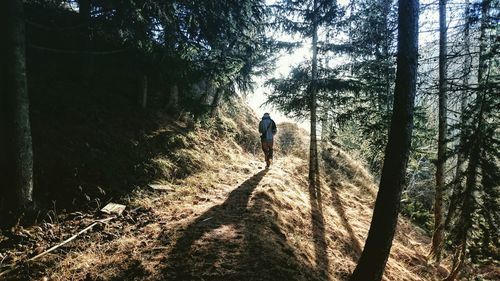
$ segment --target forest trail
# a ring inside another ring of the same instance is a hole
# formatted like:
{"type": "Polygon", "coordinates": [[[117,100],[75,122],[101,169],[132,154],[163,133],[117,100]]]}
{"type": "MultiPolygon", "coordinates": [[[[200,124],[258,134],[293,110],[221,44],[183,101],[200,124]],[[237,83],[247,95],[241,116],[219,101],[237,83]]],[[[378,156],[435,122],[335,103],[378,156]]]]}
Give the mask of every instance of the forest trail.
{"type": "MultiPolygon", "coordinates": [[[[30,278],[56,280],[302,280],[346,280],[355,265],[369,226],[375,189],[366,172],[344,153],[338,151],[329,153],[335,158],[326,158],[325,175],[318,190],[311,190],[307,184],[307,161],[293,156],[280,156],[270,169],[263,169],[264,163],[250,154],[233,154],[232,159],[220,162],[173,185],[175,192],[167,193],[144,191],[131,195],[124,215],[62,247],[57,251],[44,257],[34,264],[25,265],[11,280],[30,278]]],[[[429,238],[405,219],[401,220],[384,280],[431,280],[432,269],[428,267],[422,254],[426,252],[429,238]]],[[[82,216],[71,220],[74,229],[81,228],[95,218],[82,216]]]]}
{"type": "MultiPolygon", "coordinates": [[[[103,173],[124,191],[119,196],[95,197],[96,206],[71,212],[55,208],[34,226],[14,228],[10,236],[0,236],[0,272],[13,263],[17,268],[12,273],[1,277],[7,280],[208,280],[258,280],[337,281],[346,280],[356,265],[369,229],[377,187],[374,179],[362,164],[337,147],[324,147],[321,152],[321,178],[318,188],[308,186],[308,164],[306,152],[307,134],[293,124],[280,124],[275,146],[275,163],[266,171],[255,126],[258,120],[250,109],[240,105],[222,114],[209,130],[201,128],[190,129],[185,123],[160,118],[157,125],[133,138],[130,147],[130,134],[113,134],[117,139],[110,138],[106,129],[94,139],[108,139],[110,147],[117,148],[113,153],[101,154],[88,165],[90,171],[103,173]],[[26,260],[62,241],[105,216],[98,211],[109,201],[127,205],[121,216],[97,226],[56,250],[31,263],[26,260]],[[149,184],[162,184],[168,191],[153,190],[149,184]],[[133,169],[123,169],[119,164],[133,169]]],[[[429,236],[405,218],[401,217],[384,278],[388,281],[432,281],[434,269],[426,264],[424,254],[428,252],[429,236]]],[[[107,183],[88,176],[85,192],[107,183]]],[[[443,267],[441,278],[446,273],[443,267]]]]}
{"type": "MultiPolygon", "coordinates": [[[[220,194],[224,201],[213,206],[190,222],[184,229],[180,238],[176,241],[168,259],[165,276],[169,280],[277,280],[297,280],[296,273],[286,266],[298,266],[299,264],[291,246],[287,244],[286,236],[278,226],[276,220],[279,214],[272,209],[272,199],[265,191],[274,192],[274,188],[285,178],[290,175],[284,171],[293,171],[303,164],[302,161],[288,161],[281,159],[274,164],[272,168],[263,170],[259,168],[252,170],[253,175],[231,190],[225,190],[226,194],[220,194]],[[285,255],[280,255],[276,251],[281,249],[285,255]]],[[[262,166],[253,162],[253,166],[262,166]]]]}

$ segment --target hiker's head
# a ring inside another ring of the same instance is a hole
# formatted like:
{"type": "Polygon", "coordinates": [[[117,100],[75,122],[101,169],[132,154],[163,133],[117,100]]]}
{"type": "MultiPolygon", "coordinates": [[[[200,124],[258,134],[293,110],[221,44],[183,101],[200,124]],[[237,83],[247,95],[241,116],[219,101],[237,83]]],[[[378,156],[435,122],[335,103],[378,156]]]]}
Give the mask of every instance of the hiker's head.
{"type": "Polygon", "coordinates": [[[265,113],[264,114],[262,118],[270,118],[269,112],[268,114],[267,112],[265,113]]]}

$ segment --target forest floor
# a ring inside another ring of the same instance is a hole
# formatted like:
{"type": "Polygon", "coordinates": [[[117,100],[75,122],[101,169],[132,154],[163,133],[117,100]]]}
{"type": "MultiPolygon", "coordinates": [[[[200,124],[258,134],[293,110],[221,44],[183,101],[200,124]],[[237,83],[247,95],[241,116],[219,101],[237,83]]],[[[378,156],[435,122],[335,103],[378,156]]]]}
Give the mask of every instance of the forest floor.
{"type": "MultiPolygon", "coordinates": [[[[25,262],[26,258],[42,251],[59,239],[67,238],[99,218],[97,214],[72,213],[58,221],[24,229],[19,226],[16,233],[24,240],[34,239],[33,250],[25,256],[11,253],[3,257],[2,264],[17,263],[16,270],[2,277],[8,280],[267,280],[345,280],[354,267],[361,250],[369,225],[375,192],[375,187],[369,175],[361,166],[339,150],[331,149],[326,152],[324,176],[320,189],[312,190],[307,186],[307,161],[293,156],[279,157],[269,170],[263,169],[263,163],[250,154],[230,150],[222,157],[204,170],[170,185],[174,192],[136,191],[123,201],[128,206],[123,215],[96,227],[69,243],[33,262],[25,262]]],[[[427,265],[424,254],[428,252],[429,237],[405,219],[401,219],[386,271],[384,280],[434,280],[434,272],[445,274],[446,268],[435,269],[427,265]]]]}
{"type": "MultiPolygon", "coordinates": [[[[265,171],[255,125],[259,121],[251,110],[242,105],[232,106],[213,124],[205,124],[205,129],[160,116],[129,116],[130,109],[101,110],[94,105],[70,108],[37,121],[34,139],[38,154],[38,188],[43,190],[40,202],[51,202],[44,198],[52,198],[53,208],[39,217],[34,225],[20,224],[9,230],[0,230],[0,280],[257,280],[346,280],[354,268],[361,252],[370,224],[377,187],[374,179],[362,164],[337,147],[323,148],[322,153],[321,184],[316,188],[309,187],[307,179],[307,163],[304,148],[286,156],[278,144],[274,164],[265,171]],[[109,217],[98,211],[109,201],[126,205],[126,209],[120,216],[96,225],[70,242],[33,261],[28,260],[65,240],[101,219],[109,217]],[[152,190],[149,184],[159,184],[167,187],[165,191],[152,190]]],[[[427,264],[425,256],[429,250],[430,237],[406,218],[401,216],[383,280],[397,281],[438,280],[447,274],[449,256],[439,268],[427,264]]],[[[498,280],[500,269],[491,266],[480,273],[485,279],[498,280]]],[[[294,127],[281,124],[279,134],[291,136],[294,127]]],[[[295,136],[305,136],[296,129],[295,136]]]]}

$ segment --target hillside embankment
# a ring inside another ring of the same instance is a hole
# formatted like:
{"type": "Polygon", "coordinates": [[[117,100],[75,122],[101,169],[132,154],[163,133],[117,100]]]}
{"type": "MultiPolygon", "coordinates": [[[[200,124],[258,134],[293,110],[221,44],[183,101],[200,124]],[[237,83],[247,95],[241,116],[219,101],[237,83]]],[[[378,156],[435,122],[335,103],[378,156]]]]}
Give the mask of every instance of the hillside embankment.
{"type": "MultiPolygon", "coordinates": [[[[30,227],[17,226],[0,236],[1,272],[15,264],[14,270],[0,277],[9,280],[292,280],[345,280],[354,269],[368,231],[377,187],[372,177],[359,163],[337,147],[324,147],[322,151],[322,174],[320,187],[311,189],[307,181],[307,162],[302,147],[305,142],[305,134],[292,124],[283,124],[279,133],[288,138],[278,140],[275,161],[269,170],[265,170],[258,146],[258,136],[254,128],[258,120],[248,108],[240,106],[221,113],[216,122],[191,126],[178,120],[168,120],[140,137],[154,153],[147,154],[147,161],[135,164],[154,171],[153,176],[145,178],[127,192],[106,199],[99,207],[110,201],[128,206],[123,214],[105,223],[100,223],[74,240],[34,261],[26,262],[29,258],[66,239],[104,216],[97,207],[68,211],[56,210],[30,227]],[[165,191],[154,191],[148,184],[157,184],[167,187],[165,191]]],[[[425,255],[428,251],[429,237],[406,219],[401,219],[383,280],[436,280],[447,273],[444,267],[436,269],[426,264],[425,255]]]]}

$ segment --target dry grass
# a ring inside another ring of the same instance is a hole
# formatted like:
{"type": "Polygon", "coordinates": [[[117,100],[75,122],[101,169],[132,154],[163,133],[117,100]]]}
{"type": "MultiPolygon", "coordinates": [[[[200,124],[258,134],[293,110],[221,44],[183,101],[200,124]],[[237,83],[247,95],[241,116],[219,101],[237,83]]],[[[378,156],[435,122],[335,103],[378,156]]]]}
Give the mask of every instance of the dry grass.
{"type": "MultiPolygon", "coordinates": [[[[236,137],[239,129],[250,131],[254,129],[249,122],[255,120],[250,113],[232,112],[240,117],[231,122],[224,121],[223,127],[233,133],[233,137],[221,138],[202,129],[196,130],[186,143],[181,139],[175,140],[181,148],[171,155],[182,156],[184,160],[157,157],[154,162],[164,171],[164,177],[156,180],[173,188],[174,192],[165,193],[139,188],[121,200],[129,207],[123,216],[87,234],[34,264],[23,264],[9,279],[94,280],[345,280],[354,268],[369,228],[374,200],[377,188],[372,177],[359,162],[335,147],[324,149],[322,154],[324,161],[320,189],[310,189],[307,183],[307,160],[294,156],[280,156],[269,171],[262,170],[262,161],[251,153],[254,135],[236,137]],[[183,163],[190,166],[181,169],[191,169],[188,177],[174,178],[176,166],[172,163],[183,163]]],[[[424,256],[428,251],[429,237],[405,219],[401,217],[384,280],[433,280],[435,269],[427,265],[424,256]]],[[[39,240],[38,244],[45,247],[90,223],[93,216],[88,215],[78,218],[67,218],[61,221],[58,235],[52,240],[39,240]],[[71,227],[61,227],[72,222],[71,227]]],[[[21,259],[32,254],[28,251],[16,256],[21,259]]],[[[227,119],[230,115],[222,115],[219,120],[227,119]]]]}
{"type": "Polygon", "coordinates": [[[307,158],[307,150],[303,148],[307,147],[308,138],[307,140],[307,132],[294,123],[284,122],[279,124],[278,123],[279,132],[276,137],[275,146],[277,153],[284,155],[291,155],[296,156],[300,158],[307,158]]]}

